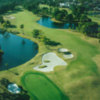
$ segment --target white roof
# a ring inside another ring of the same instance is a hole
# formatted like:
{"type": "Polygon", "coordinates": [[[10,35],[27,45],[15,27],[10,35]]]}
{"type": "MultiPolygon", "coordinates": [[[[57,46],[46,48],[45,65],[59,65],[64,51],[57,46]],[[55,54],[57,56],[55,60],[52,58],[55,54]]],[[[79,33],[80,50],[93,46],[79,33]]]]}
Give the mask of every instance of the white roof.
{"type": "Polygon", "coordinates": [[[16,85],[18,84],[9,84],[8,87],[8,91],[12,93],[17,94],[21,92],[21,89],[16,85]]]}

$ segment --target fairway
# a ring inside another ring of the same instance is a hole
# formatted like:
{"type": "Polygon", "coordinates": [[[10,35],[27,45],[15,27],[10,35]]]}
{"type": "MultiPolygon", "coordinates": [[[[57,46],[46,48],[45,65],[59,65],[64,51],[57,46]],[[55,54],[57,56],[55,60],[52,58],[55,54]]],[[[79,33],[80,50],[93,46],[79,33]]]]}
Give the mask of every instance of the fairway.
{"type": "Polygon", "coordinates": [[[24,87],[28,90],[32,98],[32,100],[67,100],[69,99],[65,98],[61,91],[60,92],[59,87],[58,89],[54,83],[53,85],[53,82],[48,79],[45,75],[38,73],[33,73],[32,72],[25,74],[22,78],[22,83],[24,87]]]}

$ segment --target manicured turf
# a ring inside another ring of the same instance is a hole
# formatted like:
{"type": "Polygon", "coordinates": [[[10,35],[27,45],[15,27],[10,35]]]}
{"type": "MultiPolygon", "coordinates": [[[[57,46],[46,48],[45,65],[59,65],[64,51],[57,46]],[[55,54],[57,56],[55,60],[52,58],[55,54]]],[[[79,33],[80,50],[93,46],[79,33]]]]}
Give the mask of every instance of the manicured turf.
{"type": "Polygon", "coordinates": [[[32,98],[32,100],[68,100],[56,86],[53,82],[48,79],[44,74],[36,73],[28,72],[30,73],[25,74],[22,78],[22,82],[23,86],[27,89],[30,94],[32,98]]]}

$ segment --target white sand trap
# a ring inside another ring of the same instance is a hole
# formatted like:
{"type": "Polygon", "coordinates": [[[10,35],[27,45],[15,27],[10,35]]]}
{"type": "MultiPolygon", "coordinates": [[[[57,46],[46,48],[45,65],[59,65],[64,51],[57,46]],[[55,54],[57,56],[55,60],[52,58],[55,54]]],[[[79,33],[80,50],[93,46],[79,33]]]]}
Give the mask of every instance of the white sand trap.
{"type": "Polygon", "coordinates": [[[67,52],[70,50],[63,48],[59,48],[58,51],[62,53],[67,52]]]}
{"type": "Polygon", "coordinates": [[[9,19],[13,19],[12,20],[16,18],[13,16],[8,16],[5,18],[9,19]]]}
{"type": "Polygon", "coordinates": [[[54,67],[59,66],[61,65],[66,66],[67,64],[64,60],[58,57],[55,53],[51,52],[50,53],[44,54],[42,58],[42,64],[37,66],[32,69],[34,69],[38,71],[47,72],[54,71],[54,67]],[[40,68],[40,66],[44,66],[43,65],[47,66],[44,68],[40,68]],[[50,62],[45,62],[48,61],[50,62]]]}
{"type": "Polygon", "coordinates": [[[68,52],[64,52],[63,55],[64,58],[66,59],[70,59],[74,57],[74,56],[69,50],[68,52]]]}
{"type": "Polygon", "coordinates": [[[11,16],[10,19],[15,19],[15,17],[11,16]]]}
{"type": "Polygon", "coordinates": [[[62,56],[67,59],[70,59],[74,57],[74,55],[72,54],[67,54],[69,55],[65,54],[62,56]]]}
{"type": "Polygon", "coordinates": [[[59,47],[58,52],[63,53],[63,57],[66,59],[70,59],[74,57],[75,56],[71,53],[70,52],[68,49],[64,48],[60,48],[59,47]]]}
{"type": "Polygon", "coordinates": [[[21,89],[16,85],[18,84],[9,84],[8,87],[8,91],[14,94],[17,94],[21,92],[21,89]]]}

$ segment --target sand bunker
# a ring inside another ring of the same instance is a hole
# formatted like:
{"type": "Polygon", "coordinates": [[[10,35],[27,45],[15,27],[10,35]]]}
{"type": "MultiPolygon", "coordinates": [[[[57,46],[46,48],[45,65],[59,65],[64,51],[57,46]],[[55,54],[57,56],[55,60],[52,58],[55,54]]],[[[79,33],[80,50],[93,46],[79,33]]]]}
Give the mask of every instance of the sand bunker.
{"type": "Polygon", "coordinates": [[[72,54],[64,54],[63,57],[67,59],[70,59],[74,57],[74,55],[72,54]]]}
{"type": "Polygon", "coordinates": [[[12,20],[16,18],[13,16],[6,16],[7,19],[11,19],[12,20]]]}
{"type": "Polygon", "coordinates": [[[11,16],[10,19],[15,19],[15,17],[11,16]]]}
{"type": "Polygon", "coordinates": [[[59,47],[58,52],[63,53],[63,57],[66,59],[70,59],[74,57],[74,56],[68,49],[64,48],[60,48],[59,47]]]}
{"type": "Polygon", "coordinates": [[[67,64],[64,60],[57,56],[55,53],[51,52],[50,53],[44,54],[42,58],[42,64],[37,66],[32,69],[34,69],[38,71],[47,72],[54,71],[54,67],[59,66],[61,65],[66,66],[67,64]]]}
{"type": "Polygon", "coordinates": [[[65,53],[63,52],[68,52],[69,50],[64,48],[60,48],[59,47],[58,52],[65,53]]]}

